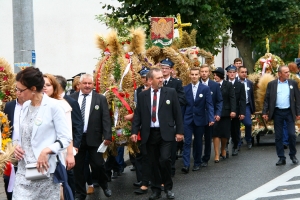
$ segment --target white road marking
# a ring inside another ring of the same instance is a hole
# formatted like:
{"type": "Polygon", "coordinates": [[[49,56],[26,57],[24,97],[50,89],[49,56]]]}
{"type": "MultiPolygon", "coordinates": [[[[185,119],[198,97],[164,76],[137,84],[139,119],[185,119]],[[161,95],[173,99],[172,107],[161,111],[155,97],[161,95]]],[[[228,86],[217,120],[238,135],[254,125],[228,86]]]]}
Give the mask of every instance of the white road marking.
{"type": "MultiPolygon", "coordinates": [[[[300,180],[294,181],[290,181],[293,177],[300,176],[300,166],[298,166],[294,168],[281,175],[265,184],[258,188],[239,198],[236,200],[254,200],[259,198],[268,197],[272,197],[285,195],[296,194],[300,194],[300,189],[282,190],[283,191],[270,192],[281,186],[287,186],[291,185],[300,184],[300,180]]],[[[294,199],[295,200],[299,200],[300,198],[294,198],[294,199]]],[[[293,200],[293,199],[289,199],[289,200],[293,200]]]]}

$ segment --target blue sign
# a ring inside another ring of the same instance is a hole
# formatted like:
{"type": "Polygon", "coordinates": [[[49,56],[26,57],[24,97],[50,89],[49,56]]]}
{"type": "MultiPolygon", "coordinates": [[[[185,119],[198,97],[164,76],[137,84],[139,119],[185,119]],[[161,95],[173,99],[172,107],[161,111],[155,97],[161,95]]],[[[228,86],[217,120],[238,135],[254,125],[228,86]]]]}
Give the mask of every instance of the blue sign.
{"type": "Polygon", "coordinates": [[[35,50],[32,50],[32,64],[35,64],[36,62],[36,57],[35,50]]]}

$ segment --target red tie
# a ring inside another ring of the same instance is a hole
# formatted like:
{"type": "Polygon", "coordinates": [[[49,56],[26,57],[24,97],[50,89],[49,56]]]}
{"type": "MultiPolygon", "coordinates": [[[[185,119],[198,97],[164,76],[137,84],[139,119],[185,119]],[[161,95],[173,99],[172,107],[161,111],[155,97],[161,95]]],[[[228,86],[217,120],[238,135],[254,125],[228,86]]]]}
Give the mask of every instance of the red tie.
{"type": "Polygon", "coordinates": [[[152,117],[152,122],[155,123],[156,121],[156,112],[157,98],[157,91],[159,90],[156,89],[152,91],[154,92],[153,99],[152,112],[151,119],[152,117]]]}

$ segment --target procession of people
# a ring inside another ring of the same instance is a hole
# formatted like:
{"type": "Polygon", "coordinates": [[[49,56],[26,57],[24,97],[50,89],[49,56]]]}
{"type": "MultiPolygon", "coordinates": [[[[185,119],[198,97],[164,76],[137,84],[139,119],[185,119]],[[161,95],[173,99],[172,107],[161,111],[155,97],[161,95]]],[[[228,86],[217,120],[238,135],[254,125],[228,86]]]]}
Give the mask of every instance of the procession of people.
{"type": "MultiPolygon", "coordinates": [[[[151,68],[145,67],[138,71],[143,84],[134,91],[135,108],[131,114],[125,116],[127,121],[131,121],[130,134],[128,138],[133,144],[138,143],[138,148],[131,159],[137,176],[137,182],[132,184],[138,188],[132,191],[137,195],[145,195],[150,187],[152,191],[149,200],[162,198],[161,193],[165,191],[167,199],[174,199],[176,195],[172,190],[174,184],[172,179],[176,173],[188,174],[191,168],[194,173],[202,168],[210,166],[209,159],[214,156],[213,163],[218,163],[230,157],[230,150],[232,156],[238,156],[240,147],[244,139],[249,150],[252,148],[252,121],[251,116],[255,111],[253,84],[247,77],[247,69],[241,63],[230,65],[225,69],[219,67],[211,71],[210,67],[206,64],[189,69],[190,84],[183,86],[180,79],[171,77],[174,64],[169,58],[165,58],[151,68]],[[181,172],[175,172],[175,161],[182,162],[181,172]],[[241,138],[241,123],[245,125],[245,138],[241,138]],[[232,141],[232,151],[228,148],[232,141]],[[212,144],[214,155],[211,156],[212,144]],[[182,150],[182,161],[179,155],[182,150]]],[[[93,187],[100,186],[106,197],[113,197],[113,192],[109,188],[108,182],[120,176],[126,166],[124,162],[124,148],[116,147],[117,155],[113,154],[114,149],[108,148],[109,153],[104,156],[104,151],[98,151],[103,146],[110,147],[115,141],[112,126],[116,117],[112,112],[109,96],[97,93],[95,86],[94,76],[89,74],[82,74],[74,85],[74,92],[68,96],[66,89],[67,82],[65,78],[59,75],[44,74],[37,68],[29,67],[16,74],[16,90],[17,99],[7,103],[4,111],[8,116],[13,127],[11,137],[16,144],[15,157],[18,161],[16,165],[16,175],[13,191],[8,193],[9,177],[4,177],[7,199],[57,199],[62,198],[61,190],[65,192],[65,188],[55,181],[57,155],[65,167],[68,185],[71,191],[71,199],[78,199],[82,200],[94,192],[93,187]],[[32,176],[28,170],[33,168],[37,171],[37,175],[32,176]]],[[[289,155],[292,163],[297,164],[296,149],[295,121],[300,119],[300,94],[296,82],[289,79],[290,73],[288,66],[279,66],[278,71],[278,78],[268,84],[266,92],[262,114],[264,120],[274,119],[276,151],[279,158],[277,166],[286,164],[283,139],[284,133],[284,123],[287,127],[289,147],[289,155]]]]}

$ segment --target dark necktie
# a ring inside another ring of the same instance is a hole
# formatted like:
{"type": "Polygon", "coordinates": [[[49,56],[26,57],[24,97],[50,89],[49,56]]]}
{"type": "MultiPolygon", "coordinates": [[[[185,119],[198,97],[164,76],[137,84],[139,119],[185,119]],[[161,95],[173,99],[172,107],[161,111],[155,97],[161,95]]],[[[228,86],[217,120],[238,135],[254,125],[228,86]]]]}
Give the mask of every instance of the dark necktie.
{"type": "Polygon", "coordinates": [[[85,113],[86,101],[86,97],[89,95],[87,94],[81,94],[84,96],[81,107],[81,113],[83,122],[85,122],[85,113]]]}
{"type": "Polygon", "coordinates": [[[166,79],[164,82],[164,86],[166,86],[168,82],[166,79]]]}
{"type": "Polygon", "coordinates": [[[155,123],[156,121],[156,112],[157,98],[157,91],[159,90],[156,89],[152,91],[154,92],[153,99],[152,112],[151,119],[152,117],[152,122],[155,123]]]}

